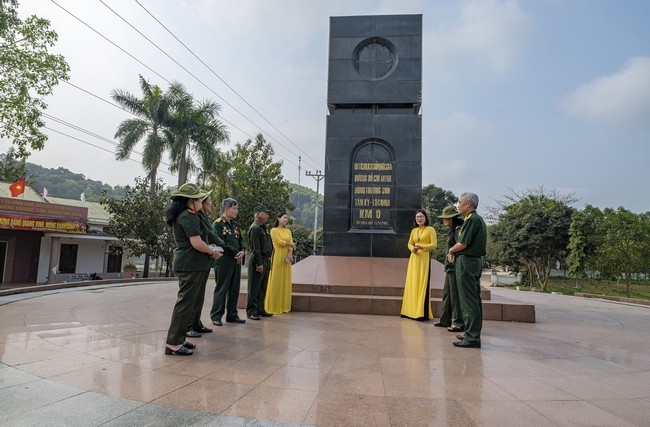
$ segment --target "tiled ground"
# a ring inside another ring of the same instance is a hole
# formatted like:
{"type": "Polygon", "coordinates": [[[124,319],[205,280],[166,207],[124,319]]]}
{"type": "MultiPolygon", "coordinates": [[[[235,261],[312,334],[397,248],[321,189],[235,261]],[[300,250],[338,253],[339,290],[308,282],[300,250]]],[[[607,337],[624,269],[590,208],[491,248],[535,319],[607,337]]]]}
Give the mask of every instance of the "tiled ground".
{"type": "MultiPolygon", "coordinates": [[[[177,287],[172,282],[120,287],[97,287],[0,298],[0,344],[0,426],[132,426],[136,425],[267,426],[303,425],[326,426],[631,426],[650,426],[650,308],[565,296],[492,289],[494,299],[506,298],[536,305],[537,323],[484,322],[483,349],[457,349],[452,344],[455,335],[432,325],[395,317],[306,313],[290,313],[240,325],[226,324],[194,341],[199,347],[191,357],[164,356],[164,342],[177,287]]],[[[207,320],[208,296],[203,318],[207,320]]]]}

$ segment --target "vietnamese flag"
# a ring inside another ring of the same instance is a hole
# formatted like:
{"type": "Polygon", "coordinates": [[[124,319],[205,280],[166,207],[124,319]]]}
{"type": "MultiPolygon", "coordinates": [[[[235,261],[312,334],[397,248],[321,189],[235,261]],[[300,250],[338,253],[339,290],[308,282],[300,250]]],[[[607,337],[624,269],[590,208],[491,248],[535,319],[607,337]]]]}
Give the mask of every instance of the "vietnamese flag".
{"type": "Polygon", "coordinates": [[[17,197],[22,194],[24,193],[25,188],[25,184],[26,178],[24,177],[18,181],[10,186],[9,188],[11,192],[12,197],[17,197]]]}

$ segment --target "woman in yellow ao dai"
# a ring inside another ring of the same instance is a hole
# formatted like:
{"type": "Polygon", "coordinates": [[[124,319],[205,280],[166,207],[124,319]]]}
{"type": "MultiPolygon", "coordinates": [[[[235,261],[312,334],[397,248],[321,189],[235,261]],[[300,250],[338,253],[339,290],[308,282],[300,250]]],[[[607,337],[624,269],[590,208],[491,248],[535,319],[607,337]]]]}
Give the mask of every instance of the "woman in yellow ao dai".
{"type": "Polygon", "coordinates": [[[289,220],[286,212],[280,212],[277,216],[270,233],[274,250],[272,258],[271,270],[269,275],[267,292],[265,299],[265,309],[268,313],[275,314],[279,314],[291,311],[292,291],[292,272],[293,252],[296,248],[296,244],[293,241],[291,231],[285,227],[289,220]]]}
{"type": "Polygon", "coordinates": [[[416,212],[414,220],[414,228],[410,235],[408,246],[411,253],[408,265],[401,312],[401,316],[422,321],[433,318],[430,300],[430,286],[431,252],[437,247],[437,238],[435,230],[429,224],[428,216],[425,210],[421,209],[416,212]]]}

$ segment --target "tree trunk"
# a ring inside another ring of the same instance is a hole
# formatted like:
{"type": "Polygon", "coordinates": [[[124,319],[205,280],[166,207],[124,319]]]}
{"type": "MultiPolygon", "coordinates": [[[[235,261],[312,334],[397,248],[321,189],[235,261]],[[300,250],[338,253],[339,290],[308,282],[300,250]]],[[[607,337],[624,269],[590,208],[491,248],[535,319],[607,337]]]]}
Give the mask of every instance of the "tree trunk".
{"type": "Polygon", "coordinates": [[[150,257],[148,253],[146,253],[145,256],[144,267],[143,274],[143,278],[147,278],[149,277],[149,273],[150,267],[149,268],[150,261],[150,257]]]}

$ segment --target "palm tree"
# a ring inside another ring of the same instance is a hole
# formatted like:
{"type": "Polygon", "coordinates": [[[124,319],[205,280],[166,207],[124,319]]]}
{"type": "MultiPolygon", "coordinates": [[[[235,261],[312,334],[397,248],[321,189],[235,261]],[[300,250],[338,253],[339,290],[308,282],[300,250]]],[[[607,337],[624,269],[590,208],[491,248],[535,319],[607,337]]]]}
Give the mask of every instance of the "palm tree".
{"type": "Polygon", "coordinates": [[[170,87],[168,93],[173,102],[174,110],[169,122],[173,139],[170,151],[171,164],[170,171],[178,172],[178,186],[187,182],[189,172],[206,171],[216,170],[220,154],[215,146],[229,141],[229,135],[224,125],[217,119],[220,106],[213,101],[205,100],[197,103],[181,83],[173,83],[170,87]],[[198,158],[199,166],[194,162],[198,158]]]}
{"type": "MultiPolygon", "coordinates": [[[[125,120],[119,124],[115,136],[120,142],[117,147],[116,154],[116,159],[122,161],[129,159],[130,155],[137,143],[144,139],[145,143],[142,158],[142,165],[148,173],[147,177],[150,181],[150,189],[153,193],[156,189],[157,169],[161,162],[164,152],[169,148],[172,137],[166,124],[169,120],[170,112],[170,99],[159,86],[150,84],[139,74],[140,85],[144,98],[139,98],[127,91],[116,89],[111,92],[111,97],[117,104],[137,117],[125,120]]],[[[143,277],[148,277],[149,271],[149,254],[145,253],[145,259],[143,277]]]]}
{"type": "Polygon", "coordinates": [[[142,158],[142,164],[147,174],[151,184],[150,188],[155,188],[158,168],[161,162],[164,153],[171,145],[172,136],[167,125],[170,115],[171,104],[169,95],[163,92],[159,86],[151,84],[140,75],[139,77],[140,85],[143,95],[141,99],[126,91],[117,88],[111,92],[112,99],[125,110],[134,114],[137,118],[124,120],[118,127],[115,136],[120,142],[117,147],[116,154],[116,159],[122,161],[129,159],[130,155],[137,143],[144,139],[145,143],[142,158]]]}

